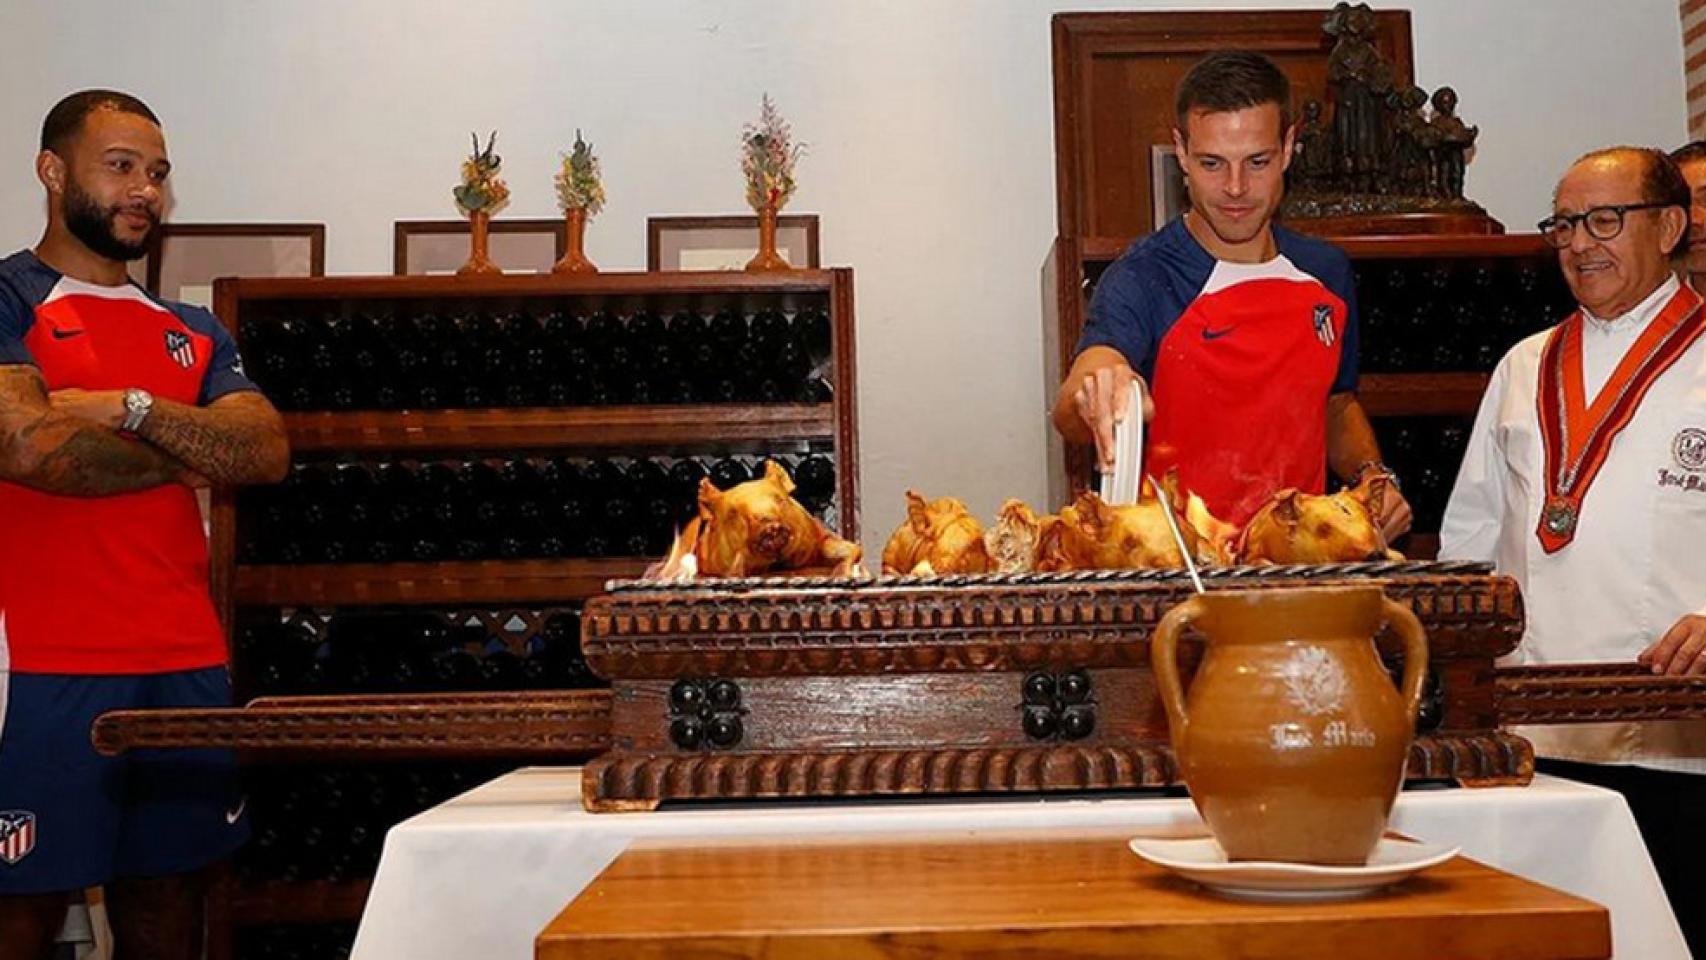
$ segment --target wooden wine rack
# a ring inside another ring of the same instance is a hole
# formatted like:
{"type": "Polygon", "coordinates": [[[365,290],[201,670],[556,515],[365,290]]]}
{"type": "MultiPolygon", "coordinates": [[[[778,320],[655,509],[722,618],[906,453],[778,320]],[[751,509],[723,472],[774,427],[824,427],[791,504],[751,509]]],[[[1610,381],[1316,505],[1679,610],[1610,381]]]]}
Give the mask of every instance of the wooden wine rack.
{"type": "MultiPolygon", "coordinates": [[[[589,313],[600,308],[625,315],[643,307],[662,317],[688,307],[704,313],[731,308],[745,315],[759,309],[822,309],[831,320],[830,403],[691,404],[285,413],[294,456],[345,459],[438,456],[505,456],[586,451],[602,457],[704,452],[760,455],[781,445],[828,447],[836,464],[835,517],[841,536],[857,540],[859,533],[858,454],[852,272],[846,268],[775,273],[613,273],[590,276],[392,277],[221,280],[215,287],[216,314],[238,336],[251,371],[264,360],[241,341],[244,328],[290,316],[351,315],[367,309],[400,317],[419,312],[589,313]]],[[[212,572],[215,600],[229,631],[243,609],[404,606],[447,609],[560,607],[599,594],[608,580],[635,577],[653,557],[633,557],[282,565],[238,563],[238,527],[247,521],[235,495],[216,494],[212,513],[212,572]]],[[[210,958],[230,960],[236,927],[274,923],[318,923],[359,918],[371,880],[246,882],[228,873],[215,883],[210,904],[210,958]]],[[[557,759],[590,756],[605,745],[601,736],[563,739],[552,748],[557,759]]],[[[412,697],[427,712],[445,709],[447,694],[412,697]]],[[[336,749],[293,757],[303,764],[338,758],[336,749]]],[[[596,716],[604,691],[585,691],[585,706],[596,716]]],[[[328,707],[363,703],[358,696],[325,698],[328,707]]],[[[244,663],[235,657],[232,668],[239,687],[245,686],[244,663]]],[[[496,693],[472,695],[476,703],[505,698],[496,693]]],[[[397,710],[398,697],[381,697],[388,710],[397,710]]]]}

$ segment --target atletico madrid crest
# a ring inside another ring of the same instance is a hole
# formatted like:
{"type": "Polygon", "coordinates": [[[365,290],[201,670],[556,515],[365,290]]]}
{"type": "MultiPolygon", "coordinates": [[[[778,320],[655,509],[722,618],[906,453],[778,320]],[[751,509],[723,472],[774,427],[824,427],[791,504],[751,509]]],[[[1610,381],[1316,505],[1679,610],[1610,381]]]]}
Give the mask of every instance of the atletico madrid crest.
{"type": "Polygon", "coordinates": [[[1336,332],[1334,328],[1332,310],[1331,306],[1327,304],[1318,304],[1314,306],[1312,322],[1316,335],[1324,346],[1331,347],[1336,339],[1336,332]]]}
{"type": "Polygon", "coordinates": [[[34,850],[36,839],[36,815],[30,811],[0,811],[0,862],[13,866],[34,850]]]}
{"type": "Polygon", "coordinates": [[[170,357],[183,368],[188,369],[194,366],[195,360],[194,346],[189,336],[179,331],[168,329],[165,333],[165,346],[170,357]]]}

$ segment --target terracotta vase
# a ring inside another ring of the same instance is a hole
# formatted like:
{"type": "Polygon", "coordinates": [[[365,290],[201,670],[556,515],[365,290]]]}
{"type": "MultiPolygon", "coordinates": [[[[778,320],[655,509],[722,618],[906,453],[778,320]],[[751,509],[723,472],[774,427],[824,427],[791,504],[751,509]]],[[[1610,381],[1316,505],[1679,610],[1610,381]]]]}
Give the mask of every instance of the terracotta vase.
{"type": "Polygon", "coordinates": [[[791,265],[778,253],[776,244],[777,210],[774,206],[767,206],[759,211],[759,229],[760,241],[758,253],[746,264],[746,271],[775,271],[792,269],[791,265]]]}
{"type": "Polygon", "coordinates": [[[598,268],[584,254],[584,236],[586,224],[586,210],[578,208],[573,208],[566,211],[566,251],[563,257],[553,265],[552,274],[583,274],[598,273],[598,268]]]}
{"type": "Polygon", "coordinates": [[[1230,859],[1345,865],[1364,865],[1382,835],[1402,780],[1426,673],[1427,651],[1423,628],[1409,609],[1386,598],[1378,586],[1324,586],[1258,590],[1209,591],[1172,608],[1158,625],[1152,639],[1152,662],[1180,772],[1197,808],[1230,859]],[[1390,624],[1403,642],[1405,661],[1401,689],[1397,689],[1381,664],[1372,637],[1383,624],[1390,624]],[[1182,688],[1176,657],[1179,635],[1192,626],[1208,641],[1187,697],[1182,688]]]}
{"type": "Polygon", "coordinates": [[[489,258],[489,213],[485,211],[474,211],[469,214],[471,230],[471,251],[469,259],[457,270],[457,276],[496,274],[501,274],[502,270],[489,258]]]}

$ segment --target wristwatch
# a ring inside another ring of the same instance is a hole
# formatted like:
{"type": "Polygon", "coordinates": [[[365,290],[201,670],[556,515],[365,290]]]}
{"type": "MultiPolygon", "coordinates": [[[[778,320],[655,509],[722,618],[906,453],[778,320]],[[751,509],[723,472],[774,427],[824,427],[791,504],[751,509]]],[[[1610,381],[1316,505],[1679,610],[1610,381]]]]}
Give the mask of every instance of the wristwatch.
{"type": "Polygon", "coordinates": [[[152,410],[154,403],[154,398],[150,392],[140,388],[130,388],[124,391],[123,398],[125,415],[119,427],[122,432],[134,434],[140,429],[143,423],[152,410]]]}
{"type": "Polygon", "coordinates": [[[1360,465],[1350,482],[1350,486],[1356,486],[1371,473],[1384,475],[1395,489],[1401,490],[1401,484],[1396,473],[1380,460],[1369,460],[1360,465]]]}

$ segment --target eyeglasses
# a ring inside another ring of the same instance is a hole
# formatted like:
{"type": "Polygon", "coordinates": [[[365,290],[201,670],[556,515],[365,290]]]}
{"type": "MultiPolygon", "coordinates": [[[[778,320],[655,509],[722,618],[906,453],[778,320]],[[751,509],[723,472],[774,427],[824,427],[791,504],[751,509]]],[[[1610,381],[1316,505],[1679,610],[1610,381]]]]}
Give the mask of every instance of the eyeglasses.
{"type": "Polygon", "coordinates": [[[1675,205],[1668,202],[1643,202],[1593,207],[1579,214],[1553,216],[1541,221],[1537,225],[1539,232],[1550,246],[1561,249],[1571,244],[1577,224],[1584,225],[1589,236],[1599,241],[1609,241],[1617,237],[1624,229],[1626,212],[1662,208],[1675,205]]]}

